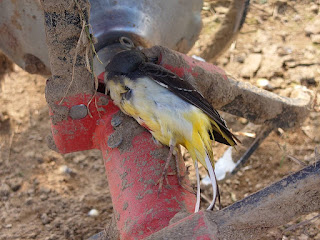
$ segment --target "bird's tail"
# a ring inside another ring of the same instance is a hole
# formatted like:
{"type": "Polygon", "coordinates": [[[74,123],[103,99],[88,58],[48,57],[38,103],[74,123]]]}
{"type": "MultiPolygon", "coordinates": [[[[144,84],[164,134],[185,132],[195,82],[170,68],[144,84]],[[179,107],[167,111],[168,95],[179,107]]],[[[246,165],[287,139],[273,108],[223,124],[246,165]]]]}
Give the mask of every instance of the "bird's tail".
{"type": "Polygon", "coordinates": [[[214,207],[218,193],[218,187],[215,173],[213,167],[213,166],[209,157],[208,154],[207,154],[205,158],[205,163],[206,161],[207,168],[209,175],[210,181],[212,186],[213,194],[213,199],[211,203],[207,209],[207,210],[211,210],[214,207]]]}
{"type": "Polygon", "coordinates": [[[214,139],[211,139],[227,145],[234,146],[235,146],[237,142],[240,143],[242,142],[235,136],[234,136],[226,126],[222,128],[213,120],[211,118],[210,121],[212,125],[212,132],[209,132],[210,137],[214,139]]]}

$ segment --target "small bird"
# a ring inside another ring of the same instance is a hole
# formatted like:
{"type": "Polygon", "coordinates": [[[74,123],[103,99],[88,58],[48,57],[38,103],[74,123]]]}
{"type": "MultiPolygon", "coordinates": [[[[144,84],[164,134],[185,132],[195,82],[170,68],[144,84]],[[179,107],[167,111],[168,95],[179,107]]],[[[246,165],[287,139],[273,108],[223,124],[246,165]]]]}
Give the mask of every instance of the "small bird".
{"type": "Polygon", "coordinates": [[[188,82],[174,73],[155,63],[155,59],[148,58],[143,52],[137,49],[132,49],[120,52],[113,57],[106,67],[106,88],[114,102],[124,113],[133,117],[141,125],[147,128],[156,140],[165,145],[169,146],[169,153],[162,176],[159,181],[159,188],[161,189],[163,178],[167,176],[167,171],[174,149],[181,145],[185,147],[189,152],[194,162],[197,176],[197,200],[195,208],[195,212],[199,211],[200,203],[200,181],[198,167],[198,161],[208,170],[213,190],[213,199],[208,209],[212,209],[215,203],[218,191],[216,178],[213,168],[214,164],[213,155],[211,144],[212,140],[232,146],[236,145],[237,138],[229,131],[224,120],[219,114],[199,92],[188,82]]]}

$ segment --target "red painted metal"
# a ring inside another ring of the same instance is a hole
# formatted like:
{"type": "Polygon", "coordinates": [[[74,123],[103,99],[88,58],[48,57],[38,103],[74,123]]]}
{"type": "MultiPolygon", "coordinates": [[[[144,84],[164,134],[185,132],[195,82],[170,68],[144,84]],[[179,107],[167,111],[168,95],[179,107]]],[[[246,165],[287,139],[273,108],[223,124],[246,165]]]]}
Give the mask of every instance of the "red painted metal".
{"type": "MultiPolygon", "coordinates": [[[[63,105],[69,108],[76,105],[83,104],[88,107],[90,114],[83,118],[75,120],[69,117],[68,119],[60,122],[55,125],[52,124],[52,132],[55,143],[59,151],[63,153],[93,149],[100,149],[104,159],[117,225],[121,239],[142,239],[168,226],[171,219],[175,214],[181,211],[193,212],[195,204],[195,196],[181,187],[178,183],[177,176],[168,176],[170,188],[163,187],[162,192],[158,194],[158,187],[157,182],[163,169],[164,163],[164,159],[158,159],[152,152],[157,150],[159,146],[155,144],[151,137],[151,134],[145,131],[134,137],[131,143],[131,147],[125,151],[120,152],[120,149],[108,146],[108,139],[115,131],[111,124],[112,118],[119,110],[105,94],[97,93],[91,101],[92,96],[80,94],[66,98],[63,105]]],[[[199,62],[185,55],[182,55],[191,68],[185,69],[176,68],[166,65],[163,66],[182,76],[187,72],[193,74],[193,67],[198,66],[202,67],[208,71],[213,71],[225,76],[224,71],[210,64],[199,62]]],[[[193,239],[211,239],[202,215],[200,212],[198,219],[193,225],[193,239]],[[199,235],[197,232],[204,233],[199,235]]],[[[98,76],[100,82],[103,82],[104,72],[98,76]]],[[[194,216],[180,221],[190,221],[194,216]]]]}
{"type": "MultiPolygon", "coordinates": [[[[68,119],[52,126],[53,137],[57,147],[61,153],[65,153],[96,148],[101,150],[104,159],[114,210],[121,239],[142,239],[151,234],[167,226],[172,217],[177,213],[181,211],[193,212],[195,204],[195,196],[181,187],[178,183],[177,176],[168,176],[170,188],[163,187],[161,192],[158,194],[158,185],[154,184],[159,180],[165,161],[162,159],[157,159],[152,153],[161,147],[156,145],[148,132],[143,132],[134,137],[131,147],[124,152],[120,152],[118,148],[110,148],[108,145],[108,138],[114,131],[111,122],[112,118],[119,110],[105,94],[97,93],[90,103],[88,107],[90,114],[83,118],[75,120],[68,117],[68,119]]],[[[92,96],[80,94],[75,96],[67,98],[63,105],[71,108],[72,106],[82,104],[87,105],[92,96]]]]}

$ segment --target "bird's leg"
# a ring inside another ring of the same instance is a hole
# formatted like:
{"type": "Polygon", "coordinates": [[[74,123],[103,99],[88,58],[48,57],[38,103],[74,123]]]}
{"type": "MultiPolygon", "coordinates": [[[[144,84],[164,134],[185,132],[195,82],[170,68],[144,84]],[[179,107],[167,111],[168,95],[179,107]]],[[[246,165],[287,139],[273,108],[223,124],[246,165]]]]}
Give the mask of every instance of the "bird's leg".
{"type": "Polygon", "coordinates": [[[175,157],[176,161],[176,167],[178,182],[181,187],[182,185],[184,176],[181,175],[180,168],[180,162],[182,162],[183,161],[181,152],[181,148],[182,147],[178,146],[177,153],[175,157]]]}
{"type": "Polygon", "coordinates": [[[185,175],[181,175],[180,166],[181,165],[185,166],[183,158],[181,151],[181,147],[179,144],[177,153],[175,157],[176,161],[177,176],[179,185],[189,192],[194,194],[192,187],[184,183],[184,179],[185,175]]]}
{"type": "Polygon", "coordinates": [[[159,183],[159,192],[161,192],[162,187],[164,178],[165,178],[168,185],[167,172],[168,168],[171,160],[174,148],[174,146],[175,145],[171,144],[170,143],[169,154],[166,161],[164,169],[160,178],[157,183],[158,185],[159,183]]]}

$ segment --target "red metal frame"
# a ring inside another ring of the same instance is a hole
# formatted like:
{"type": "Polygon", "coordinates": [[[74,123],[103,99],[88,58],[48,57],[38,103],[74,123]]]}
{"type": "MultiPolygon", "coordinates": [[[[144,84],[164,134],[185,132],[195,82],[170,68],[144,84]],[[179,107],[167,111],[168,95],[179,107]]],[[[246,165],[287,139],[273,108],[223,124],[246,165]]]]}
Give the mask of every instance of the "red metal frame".
{"type": "MultiPolygon", "coordinates": [[[[112,146],[108,146],[108,140],[115,130],[111,123],[112,118],[120,111],[107,96],[101,93],[97,93],[92,100],[90,95],[81,94],[67,97],[62,105],[70,108],[76,105],[82,104],[87,105],[90,114],[81,119],[72,119],[71,117],[52,126],[52,133],[57,149],[62,153],[66,153],[91,149],[100,149],[103,156],[110,189],[117,226],[121,239],[142,239],[168,226],[169,222],[176,213],[183,211],[190,213],[194,212],[195,200],[195,195],[187,191],[179,185],[178,180],[176,175],[168,176],[170,188],[163,187],[161,192],[158,194],[158,185],[154,184],[159,180],[159,174],[162,170],[164,165],[164,159],[158,159],[152,152],[161,147],[155,144],[151,137],[151,134],[146,131],[141,133],[134,137],[128,150],[120,152],[118,148],[112,146]]],[[[182,55],[191,68],[183,69],[177,68],[167,65],[163,66],[182,76],[187,72],[194,75],[197,74],[192,71],[194,66],[199,66],[209,71],[218,73],[226,78],[225,73],[220,69],[213,65],[196,61],[189,57],[182,55]]],[[[209,229],[206,225],[200,211],[199,216],[199,220],[195,223],[192,236],[196,239],[210,239],[209,229]]],[[[99,81],[103,83],[103,72],[99,77],[99,81]]],[[[187,223],[189,218],[181,220],[187,223]]]]}
{"type": "MultiPolygon", "coordinates": [[[[105,94],[98,93],[90,103],[88,107],[90,114],[83,118],[75,120],[69,117],[67,120],[52,126],[52,132],[55,143],[60,152],[64,153],[92,149],[100,149],[104,158],[109,187],[112,198],[114,210],[121,239],[141,239],[167,226],[172,217],[177,213],[181,211],[193,212],[195,204],[195,196],[181,187],[178,183],[177,176],[168,176],[170,188],[163,187],[161,193],[158,194],[158,185],[154,184],[159,180],[159,176],[165,161],[162,159],[158,159],[151,153],[162,146],[155,145],[150,133],[144,132],[134,137],[132,143],[132,147],[125,152],[120,152],[118,148],[112,148],[108,146],[108,139],[114,131],[111,121],[113,117],[119,110],[105,94]]],[[[83,104],[87,105],[91,98],[90,95],[79,94],[68,98],[63,105],[69,108],[73,106],[83,104]]]]}

